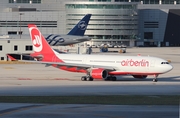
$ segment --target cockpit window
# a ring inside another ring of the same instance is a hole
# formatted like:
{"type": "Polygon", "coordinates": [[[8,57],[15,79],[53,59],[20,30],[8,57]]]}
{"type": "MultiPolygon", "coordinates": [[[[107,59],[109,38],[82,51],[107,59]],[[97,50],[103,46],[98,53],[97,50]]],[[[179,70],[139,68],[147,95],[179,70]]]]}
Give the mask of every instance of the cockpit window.
{"type": "Polygon", "coordinates": [[[169,64],[169,62],[161,62],[161,64],[169,64]]]}

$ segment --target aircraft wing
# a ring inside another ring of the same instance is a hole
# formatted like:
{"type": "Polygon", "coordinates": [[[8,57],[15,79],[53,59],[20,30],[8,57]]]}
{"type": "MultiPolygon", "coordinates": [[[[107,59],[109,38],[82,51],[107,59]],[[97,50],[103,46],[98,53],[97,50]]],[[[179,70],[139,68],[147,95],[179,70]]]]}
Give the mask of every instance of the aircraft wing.
{"type": "Polygon", "coordinates": [[[83,64],[68,63],[53,62],[49,62],[35,61],[28,61],[20,60],[18,61],[28,62],[35,63],[46,64],[46,66],[56,65],[59,66],[76,67],[84,69],[93,68],[101,68],[111,71],[115,71],[116,69],[110,66],[95,65],[83,64]]]}
{"type": "Polygon", "coordinates": [[[90,41],[92,39],[89,37],[82,37],[73,39],[75,41],[82,42],[86,41],[90,41]]]}

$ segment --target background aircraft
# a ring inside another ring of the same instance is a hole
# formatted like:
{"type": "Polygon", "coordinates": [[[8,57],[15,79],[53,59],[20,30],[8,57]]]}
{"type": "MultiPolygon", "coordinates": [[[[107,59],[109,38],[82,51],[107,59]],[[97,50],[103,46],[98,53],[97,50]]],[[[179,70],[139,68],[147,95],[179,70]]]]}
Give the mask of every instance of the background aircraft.
{"type": "Polygon", "coordinates": [[[116,80],[116,76],[119,75],[131,75],[135,78],[145,78],[149,75],[154,75],[154,77],[153,81],[157,83],[157,75],[165,73],[173,69],[172,65],[169,64],[166,60],[159,58],[155,57],[143,56],[124,56],[110,55],[112,56],[106,55],[89,55],[67,54],[60,54],[54,51],[49,45],[36,26],[32,24],[28,25],[33,47],[34,53],[31,54],[31,56],[37,59],[36,63],[43,63],[47,65],[47,66],[51,66],[64,70],[72,72],[77,72],[86,73],[87,75],[82,77],[81,80],[87,80],[91,81],[95,79],[108,80],[116,80]]]}
{"type": "Polygon", "coordinates": [[[82,42],[91,40],[91,38],[87,36],[84,36],[84,34],[87,28],[89,21],[91,17],[91,14],[86,14],[76,25],[67,35],[63,34],[61,35],[55,34],[51,34],[49,35],[45,38],[50,45],[53,46],[62,46],[74,44],[82,42]]]}

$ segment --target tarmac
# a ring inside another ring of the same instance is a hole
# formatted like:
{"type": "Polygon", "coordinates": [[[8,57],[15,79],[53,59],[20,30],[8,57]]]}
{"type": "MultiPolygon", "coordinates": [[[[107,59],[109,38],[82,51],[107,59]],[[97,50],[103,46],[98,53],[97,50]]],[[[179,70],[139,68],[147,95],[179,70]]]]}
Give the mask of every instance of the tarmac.
{"type": "Polygon", "coordinates": [[[0,106],[0,117],[3,118],[54,118],[178,118],[178,106],[160,106],[154,105],[156,106],[146,105],[102,105],[86,104],[80,105],[82,104],[65,104],[67,105],[61,104],[62,105],[56,104],[33,104],[9,103],[1,103],[0,106]]]}
{"type": "MultiPolygon", "coordinates": [[[[117,81],[81,81],[80,77],[85,74],[79,73],[74,73],[60,70],[56,68],[50,67],[46,67],[42,64],[0,64],[0,96],[55,96],[86,95],[180,95],[180,47],[158,48],[148,48],[142,47],[144,48],[127,48],[126,53],[102,53],[98,52],[98,49],[93,49],[93,54],[121,55],[119,56],[128,55],[146,55],[159,57],[170,61],[173,66],[173,70],[167,73],[158,76],[158,82],[152,82],[153,77],[149,75],[147,79],[135,79],[130,76],[119,76],[117,81]]],[[[15,104],[5,103],[0,103],[0,116],[5,117],[16,117],[20,118],[25,116],[28,117],[60,117],[66,117],[70,118],[81,117],[86,117],[88,118],[93,117],[97,118],[106,117],[132,117],[136,118],[143,117],[150,118],[154,117],[173,118],[179,118],[179,106],[151,106],[145,105],[143,106],[139,105],[133,106],[135,105],[62,105],[30,104],[23,104],[19,103],[15,104]]],[[[114,49],[108,49],[111,50],[116,50],[114,49]]]]}

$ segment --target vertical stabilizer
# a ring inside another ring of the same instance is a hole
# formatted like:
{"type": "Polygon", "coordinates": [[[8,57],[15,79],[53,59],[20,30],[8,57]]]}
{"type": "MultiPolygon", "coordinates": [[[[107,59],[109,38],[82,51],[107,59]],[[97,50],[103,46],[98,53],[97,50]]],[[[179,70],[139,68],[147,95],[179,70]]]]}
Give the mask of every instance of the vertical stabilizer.
{"type": "Polygon", "coordinates": [[[31,39],[33,47],[34,53],[31,54],[31,56],[36,58],[37,57],[42,61],[62,62],[63,61],[59,59],[55,54],[53,50],[47,42],[39,30],[36,26],[37,25],[31,24],[28,25],[28,26],[31,39]]]}
{"type": "Polygon", "coordinates": [[[69,35],[75,35],[80,36],[84,36],[84,34],[87,28],[89,21],[91,17],[91,14],[86,14],[78,23],[68,34],[69,35]]]}

